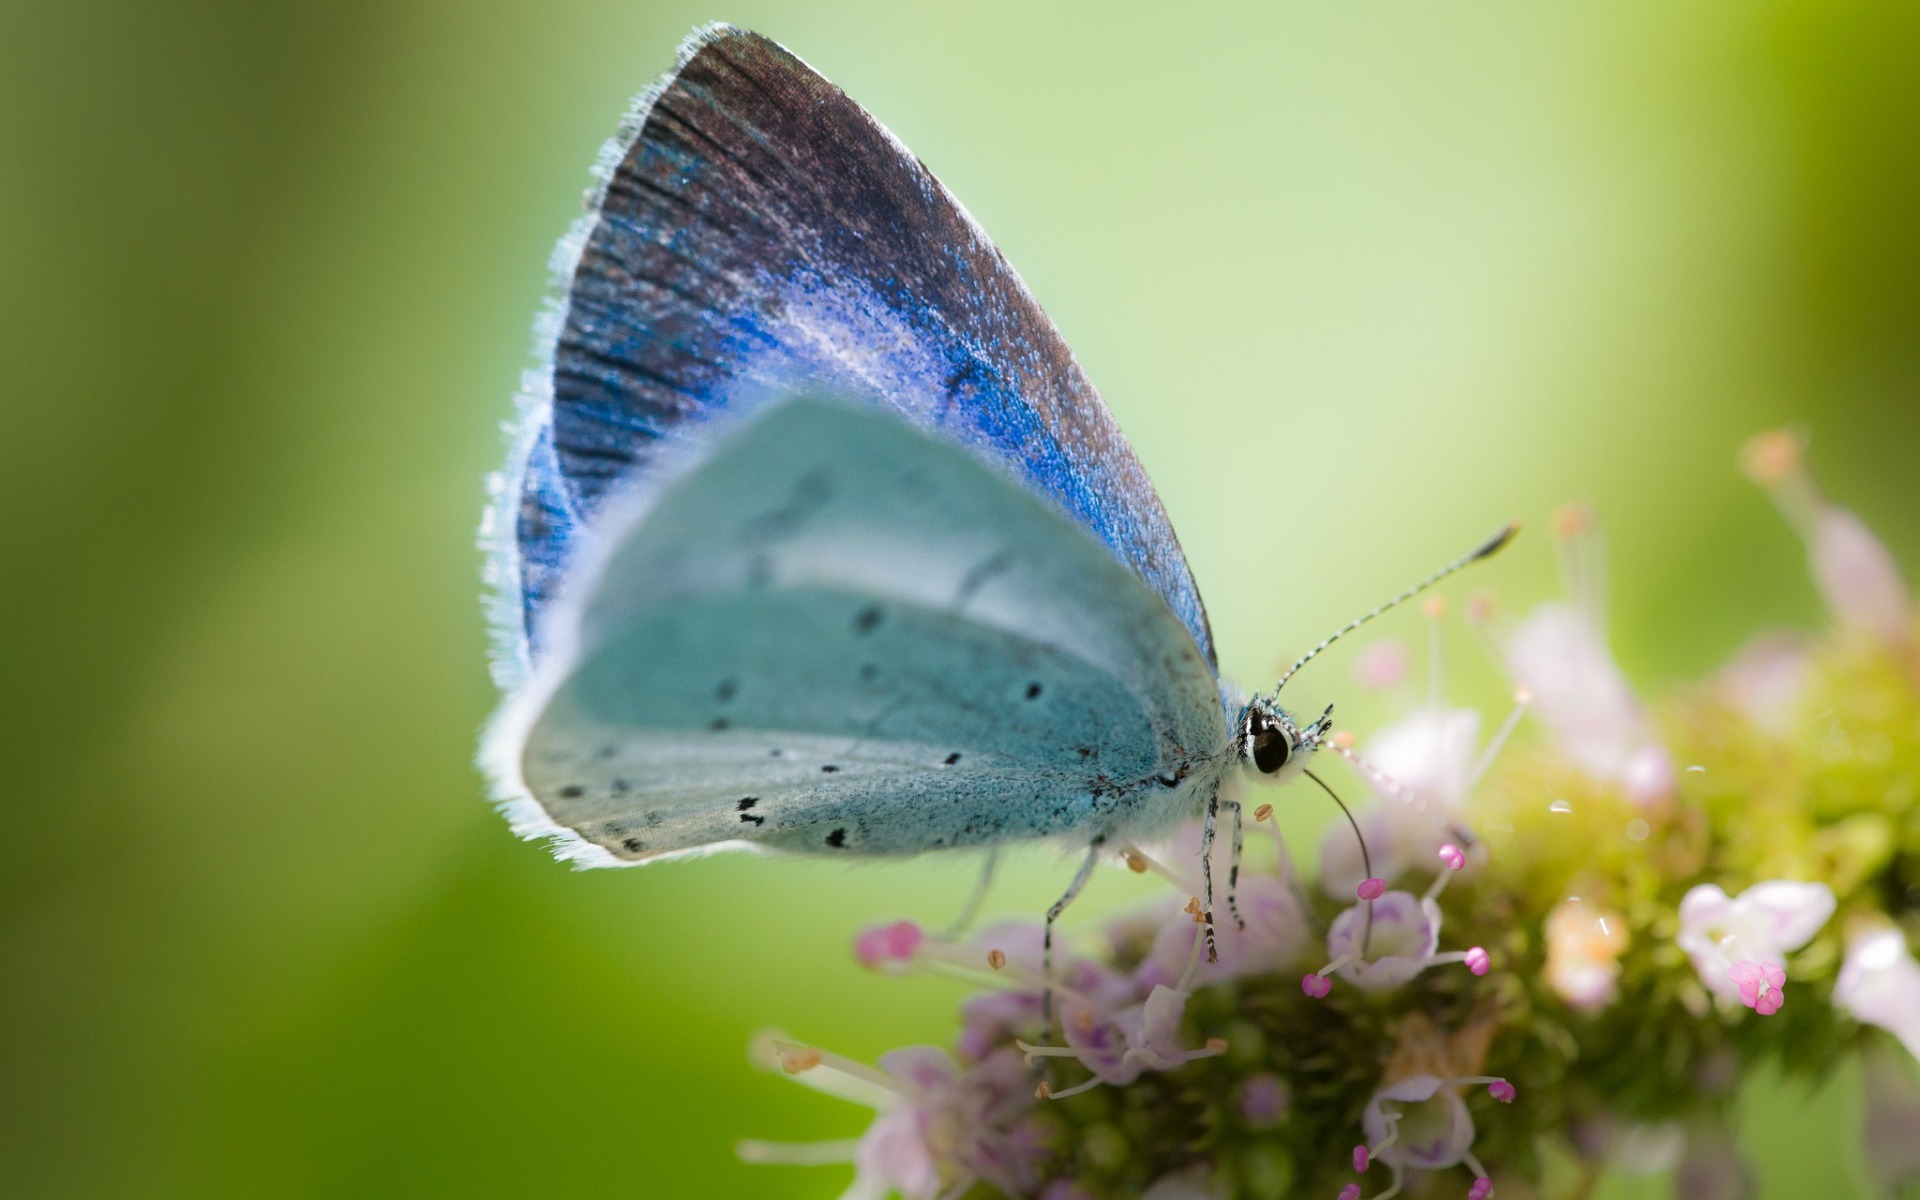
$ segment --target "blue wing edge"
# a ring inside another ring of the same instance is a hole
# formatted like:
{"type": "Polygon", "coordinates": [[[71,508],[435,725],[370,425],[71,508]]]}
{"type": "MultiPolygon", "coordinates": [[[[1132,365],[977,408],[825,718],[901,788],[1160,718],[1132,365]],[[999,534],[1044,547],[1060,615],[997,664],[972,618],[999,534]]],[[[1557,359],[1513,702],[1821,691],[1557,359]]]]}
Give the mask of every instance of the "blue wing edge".
{"type": "MultiPolygon", "coordinates": [[[[561,544],[582,545],[572,535],[577,519],[563,492],[552,443],[553,373],[558,340],[567,320],[570,289],[587,241],[600,216],[606,190],[644,126],[657,99],[703,47],[736,31],[726,22],[713,22],[699,27],[679,45],[674,65],[632,99],[614,134],[604,142],[590,170],[592,181],[582,211],[557,242],[548,260],[548,289],[532,324],[532,365],[523,370],[511,419],[501,425],[509,453],[504,468],[490,474],[477,544],[484,555],[483,604],[490,635],[490,674],[505,698],[483,731],[476,762],[488,780],[490,798],[517,837],[546,840],[556,859],[585,868],[631,865],[552,820],[531,794],[522,777],[518,754],[532,725],[562,679],[535,677],[527,628],[516,520],[530,479],[561,544]]],[[[660,856],[652,861],[699,856],[725,850],[761,850],[745,841],[727,841],[660,856]]],[[[572,589],[564,589],[543,625],[558,631],[572,626],[564,615],[572,589]]],[[[649,473],[647,492],[680,473],[664,461],[649,473]]],[[[561,660],[572,657],[564,646],[549,646],[544,657],[561,660]]]]}

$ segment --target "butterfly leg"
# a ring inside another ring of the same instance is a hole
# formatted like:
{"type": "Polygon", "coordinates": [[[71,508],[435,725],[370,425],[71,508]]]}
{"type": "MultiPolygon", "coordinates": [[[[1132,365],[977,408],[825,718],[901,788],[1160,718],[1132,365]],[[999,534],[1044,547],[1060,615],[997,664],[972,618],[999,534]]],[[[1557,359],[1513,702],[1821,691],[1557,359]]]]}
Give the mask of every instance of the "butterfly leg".
{"type": "Polygon", "coordinates": [[[1043,936],[1043,1028],[1046,1036],[1050,1036],[1053,1025],[1053,933],[1055,922],[1085,886],[1098,859],[1100,850],[1106,840],[1105,834],[1092,838],[1086,855],[1064,894],[1047,910],[1043,936]]]}
{"type": "Polygon", "coordinates": [[[1200,852],[1203,882],[1202,917],[1205,927],[1205,938],[1208,963],[1218,962],[1213,909],[1212,852],[1215,837],[1219,805],[1217,791],[1209,797],[1204,820],[1200,852]]]}
{"type": "Polygon", "coordinates": [[[1242,856],[1243,840],[1242,807],[1238,800],[1230,799],[1222,802],[1230,809],[1232,824],[1228,885],[1226,900],[1228,912],[1237,929],[1245,931],[1245,922],[1237,907],[1237,885],[1242,856]]]}
{"type": "Polygon", "coordinates": [[[966,904],[941,936],[949,940],[958,938],[971,927],[988,893],[996,871],[999,847],[988,850],[981,874],[966,904]]]}

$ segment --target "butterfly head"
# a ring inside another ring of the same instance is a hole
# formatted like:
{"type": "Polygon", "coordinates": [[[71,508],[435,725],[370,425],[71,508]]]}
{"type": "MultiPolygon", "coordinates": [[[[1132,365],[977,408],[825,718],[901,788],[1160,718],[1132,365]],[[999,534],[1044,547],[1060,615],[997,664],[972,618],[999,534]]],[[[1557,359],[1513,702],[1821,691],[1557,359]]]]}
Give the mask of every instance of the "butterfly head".
{"type": "Polygon", "coordinates": [[[1332,705],[1316,720],[1304,725],[1270,698],[1255,695],[1241,712],[1236,731],[1236,744],[1245,765],[1265,779],[1284,783],[1304,771],[1312,755],[1331,730],[1332,705]]]}

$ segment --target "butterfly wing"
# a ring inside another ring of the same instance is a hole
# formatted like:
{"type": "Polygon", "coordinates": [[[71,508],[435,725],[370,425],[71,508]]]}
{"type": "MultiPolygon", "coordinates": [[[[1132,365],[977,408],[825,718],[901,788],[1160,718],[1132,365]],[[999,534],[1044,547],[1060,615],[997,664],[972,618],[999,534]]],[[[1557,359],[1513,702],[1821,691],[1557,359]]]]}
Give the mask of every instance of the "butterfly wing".
{"type": "Polygon", "coordinates": [[[713,448],[682,466],[665,465],[649,498],[609,507],[603,558],[582,573],[582,589],[557,605],[548,653],[490,731],[485,756],[522,833],[559,835],[563,854],[597,864],[623,863],[738,842],[825,853],[896,854],[1069,833],[1085,835],[1172,818],[1177,791],[1200,778],[1227,738],[1215,678],[1191,636],[1163,600],[1081,528],[978,457],[877,409],[803,400],[766,406],[717,437],[713,448]]]}
{"type": "Polygon", "coordinates": [[[993,245],[931,174],[872,117],[793,55],[759,35],[715,25],[687,41],[677,70],[641,97],[625,128],[604,154],[593,210],[555,257],[567,291],[546,335],[553,339],[549,368],[530,381],[525,417],[493,517],[505,680],[517,679],[542,650],[544,612],[578,552],[583,530],[607,499],[651,471],[674,441],[726,412],[795,392],[829,393],[891,409],[998,462],[1078,522],[1167,602],[1210,665],[1215,661],[1205,611],[1169,521],[1144,471],[1060,336],[993,245]]]}

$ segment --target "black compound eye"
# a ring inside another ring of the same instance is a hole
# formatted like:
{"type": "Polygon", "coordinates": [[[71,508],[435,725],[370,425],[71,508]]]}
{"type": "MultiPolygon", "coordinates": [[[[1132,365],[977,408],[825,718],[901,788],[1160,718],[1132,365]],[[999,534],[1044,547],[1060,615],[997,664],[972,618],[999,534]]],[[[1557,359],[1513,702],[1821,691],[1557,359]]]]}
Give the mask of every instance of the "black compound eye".
{"type": "Polygon", "coordinates": [[[1252,755],[1254,764],[1261,773],[1272,774],[1281,770],[1290,759],[1292,747],[1291,742],[1283,729],[1269,724],[1256,730],[1254,734],[1252,755]]]}

